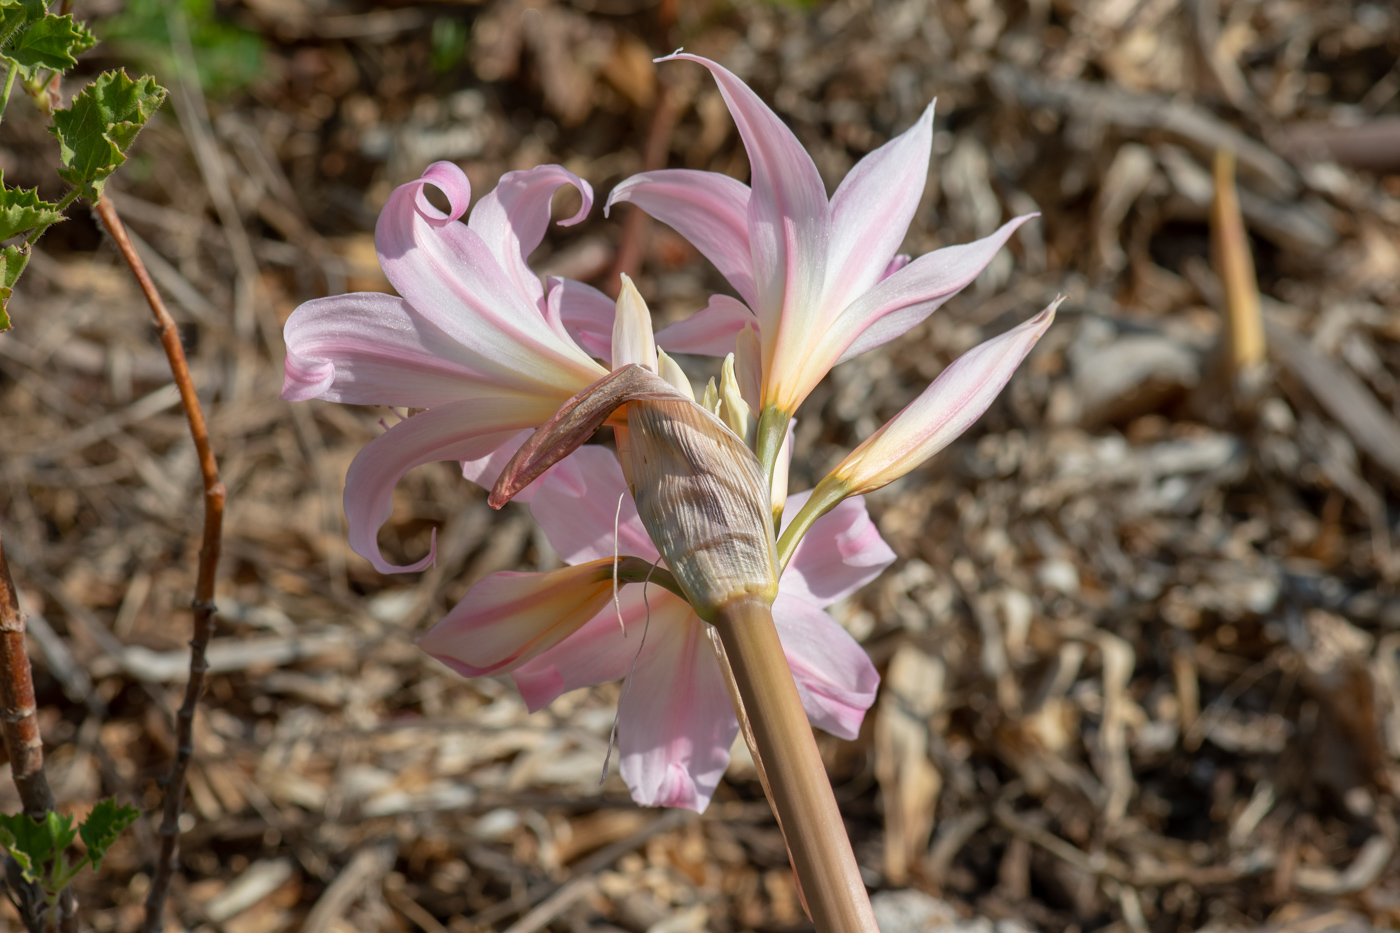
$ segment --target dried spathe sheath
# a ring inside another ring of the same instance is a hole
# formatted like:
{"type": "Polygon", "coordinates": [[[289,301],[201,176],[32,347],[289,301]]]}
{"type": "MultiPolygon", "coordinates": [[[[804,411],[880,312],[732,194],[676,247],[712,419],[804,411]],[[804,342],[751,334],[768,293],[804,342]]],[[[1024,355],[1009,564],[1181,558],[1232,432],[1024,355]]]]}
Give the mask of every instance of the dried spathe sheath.
{"type": "Polygon", "coordinates": [[[770,603],[777,594],[776,555],[768,492],[757,458],[734,433],[696,403],[678,400],[638,400],[628,404],[628,421],[632,439],[633,491],[641,520],[699,616],[709,621],[721,606],[739,597],[758,596],[770,603]]]}

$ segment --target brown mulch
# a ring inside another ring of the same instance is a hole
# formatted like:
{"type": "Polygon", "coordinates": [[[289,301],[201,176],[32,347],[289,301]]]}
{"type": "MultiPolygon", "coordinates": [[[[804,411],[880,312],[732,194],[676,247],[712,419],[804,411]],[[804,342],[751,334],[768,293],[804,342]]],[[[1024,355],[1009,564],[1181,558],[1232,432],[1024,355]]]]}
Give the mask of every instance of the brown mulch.
{"type": "MultiPolygon", "coordinates": [[[[814,5],[528,0],[376,6],[327,0],[242,0],[217,10],[265,36],[267,77],[208,103],[209,121],[169,105],[144,134],[113,195],[181,324],[230,494],[213,671],[196,742],[170,927],[241,933],[296,930],[787,930],[805,925],[781,840],[743,749],[704,817],[636,809],[615,772],[599,783],[618,686],[573,693],[532,717],[507,682],[462,679],[420,653],[412,640],[486,573],[554,567],[557,558],[520,506],[497,512],[447,463],[413,472],[380,539],[391,556],[419,557],[437,528],[438,566],[420,576],[382,577],[346,546],[340,501],[346,465],[387,413],[332,404],[280,402],[280,324],[301,300],[346,290],[388,288],[374,261],[372,223],[388,192],[438,158],[461,163],[479,196],[505,171],[557,160],[590,181],[599,197],[650,162],[747,175],[744,151],[713,85],[697,66],[649,63],[677,46],[718,59],[752,84],[807,144],[829,185],[938,98],[934,165],[906,246],[914,254],[988,233],[1012,214],[1041,211],[979,281],[904,339],[836,369],[808,401],[798,428],[792,488],[806,489],[965,349],[1068,294],[1060,319],[994,408],[961,442],[869,503],[899,562],[835,614],[868,647],[886,682],[859,742],[822,741],[835,787],[888,933],[898,930],[1356,931],[1400,925],[1400,598],[1400,12],[1392,4],[1277,0],[854,0],[814,5]],[[1210,252],[1211,157],[1218,147],[1234,150],[1267,324],[1268,361],[1251,392],[1234,395],[1221,371],[1222,293],[1210,252]],[[216,142],[243,233],[226,229],[190,141],[205,133],[216,142]],[[456,31],[469,35],[464,56],[435,70],[432,48],[456,31]]],[[[200,516],[197,464],[145,304],[95,223],[80,215],[48,234],[10,308],[17,328],[0,339],[0,529],[29,613],[50,779],[62,805],[80,812],[104,794],[156,811],[184,680],[200,516]]],[[[724,281],[669,229],[596,209],[585,224],[552,230],[534,266],[601,284],[640,255],[637,282],[662,323],[693,313],[724,281]]],[[[136,930],[154,853],[154,817],[131,830],[77,892],[93,929],[136,930]]],[[[11,185],[47,180],[52,141],[21,99],[0,128],[0,165],[11,185]]],[[[6,779],[0,809],[19,809],[6,779]]]]}

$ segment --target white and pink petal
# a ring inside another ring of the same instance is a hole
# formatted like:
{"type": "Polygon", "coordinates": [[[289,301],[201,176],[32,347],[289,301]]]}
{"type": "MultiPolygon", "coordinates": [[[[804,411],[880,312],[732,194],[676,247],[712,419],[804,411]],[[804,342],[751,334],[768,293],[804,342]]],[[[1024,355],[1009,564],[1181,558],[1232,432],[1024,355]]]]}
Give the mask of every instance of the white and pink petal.
{"type": "Polygon", "coordinates": [[[417,641],[422,649],[466,677],[484,676],[514,670],[574,634],[612,600],[612,561],[598,561],[541,573],[503,572],[489,575],[471,587],[454,609],[417,641]]]}
{"type": "Polygon", "coordinates": [[[435,538],[427,557],[403,567],[389,563],[380,553],[376,533],[392,515],[392,491],[402,477],[416,466],[440,460],[472,461],[485,456],[516,436],[522,429],[541,424],[553,414],[562,400],[495,392],[483,392],[474,397],[437,406],[397,424],[368,443],[354,458],[347,473],[344,503],[352,550],[369,560],[382,573],[413,572],[431,565],[435,556],[435,538]]]}
{"type": "MultiPolygon", "coordinates": [[[[862,497],[854,496],[846,499],[812,524],[797,546],[780,581],[780,592],[825,607],[850,596],[873,580],[897,558],[883,539],[869,515],[862,497]]],[[[809,491],[789,497],[784,512],[784,525],[801,510],[811,495],[809,491]]]]}
{"type": "Polygon", "coordinates": [[[665,806],[704,811],[728,765],[730,748],[740,729],[722,675],[701,621],[691,613],[688,623],[656,627],[650,633],[656,640],[655,648],[649,643],[628,683],[619,711],[620,771],[638,805],[665,806]]]}
{"type": "Polygon", "coordinates": [[[865,650],[822,608],[801,598],[780,592],[773,606],[774,621],[804,707],[812,724],[840,738],[856,739],[864,714],[875,700],[879,677],[865,650]]]}

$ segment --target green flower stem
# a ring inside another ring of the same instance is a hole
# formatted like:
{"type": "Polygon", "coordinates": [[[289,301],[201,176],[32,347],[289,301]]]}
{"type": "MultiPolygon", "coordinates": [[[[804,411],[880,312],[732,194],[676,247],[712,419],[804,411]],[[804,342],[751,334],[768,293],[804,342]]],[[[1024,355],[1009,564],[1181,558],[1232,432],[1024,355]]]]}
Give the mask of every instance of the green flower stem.
{"type": "Polygon", "coordinates": [[[828,476],[818,484],[803,507],[784,530],[777,543],[778,566],[780,575],[787,565],[801,539],[814,522],[844,500],[852,491],[848,484],[828,476]]]}
{"type": "Polygon", "coordinates": [[[686,601],[687,598],[671,571],[654,563],[636,557],[624,556],[617,561],[617,579],[620,584],[651,584],[659,586],[686,601]]]}
{"type": "Polygon", "coordinates": [[[3,96],[0,96],[0,119],[3,119],[3,114],[8,103],[19,68],[16,62],[11,61],[8,69],[3,92],[3,96]]]}
{"type": "MultiPolygon", "coordinates": [[[[772,405],[762,410],[757,427],[755,443],[755,452],[761,466],[766,485],[771,489],[778,457],[787,434],[792,415],[772,405]]],[[[781,514],[779,510],[775,517],[775,524],[781,514]]]]}
{"type": "Polygon", "coordinates": [[[753,732],[780,825],[785,836],[804,899],[818,933],[877,933],[877,926],[850,842],[774,624],[769,603],[758,596],[735,598],[720,608],[714,622],[753,732]]]}

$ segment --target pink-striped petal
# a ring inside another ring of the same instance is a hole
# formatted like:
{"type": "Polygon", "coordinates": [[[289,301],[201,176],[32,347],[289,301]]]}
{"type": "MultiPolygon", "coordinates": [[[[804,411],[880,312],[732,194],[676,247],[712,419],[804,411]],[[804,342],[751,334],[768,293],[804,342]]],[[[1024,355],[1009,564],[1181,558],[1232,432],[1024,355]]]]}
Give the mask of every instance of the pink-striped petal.
{"type": "Polygon", "coordinates": [[[575,633],[612,600],[612,561],[599,561],[542,573],[503,572],[490,575],[472,586],[455,608],[417,641],[422,649],[466,677],[482,676],[513,670],[575,633]]]}
{"type": "Polygon", "coordinates": [[[353,293],[306,302],[294,311],[283,328],[287,351],[282,399],[292,401],[320,398],[335,402],[426,408],[463,396],[463,383],[498,384],[511,376],[498,364],[472,352],[401,298],[377,293],[353,293]]]}
{"type": "MultiPolygon", "coordinates": [[[[829,207],[824,185],[813,161],[789,129],[756,94],[728,70],[714,62],[690,54],[677,54],[660,60],[684,59],[704,65],[713,75],[744,142],[751,168],[748,225],[756,288],[755,300],[750,303],[760,320],[764,345],[765,378],[799,369],[806,358],[813,328],[819,321],[829,228],[829,207]]],[[[773,402],[775,386],[765,385],[765,403],[773,402]]]]}
{"type": "Polygon", "coordinates": [[[499,386],[538,393],[562,389],[566,398],[606,373],[587,353],[551,326],[538,304],[499,263],[497,257],[477,232],[458,222],[470,193],[463,171],[451,163],[436,163],[418,180],[395,189],[380,216],[376,231],[376,245],[384,272],[399,294],[415,309],[480,358],[499,367],[499,386]],[[429,203],[422,188],[431,183],[447,195],[451,210],[444,214],[429,203]]]}
{"type": "Polygon", "coordinates": [[[747,324],[757,328],[757,320],[747,306],[732,297],[717,294],[712,295],[707,306],[683,320],[664,328],[656,334],[656,344],[669,353],[685,353],[723,357],[734,350],[736,336],[747,324]]]}
{"type": "Polygon", "coordinates": [[[865,156],[845,177],[831,199],[830,240],[827,249],[826,280],[823,290],[824,313],[834,315],[879,281],[890,264],[912,220],[926,182],[931,149],[934,105],[930,103],[918,121],[908,130],[865,156]]]}
{"type": "Polygon", "coordinates": [[[356,455],[347,472],[344,502],[352,550],[369,560],[381,573],[412,572],[430,566],[435,556],[435,540],[426,558],[405,566],[393,565],[383,558],[377,543],[377,533],[392,513],[392,490],[411,468],[430,462],[444,460],[468,461],[483,457],[515,436],[521,429],[543,423],[552,415],[561,400],[486,391],[473,398],[450,402],[422,412],[394,426],[370,442],[356,455]]]}
{"type": "Polygon", "coordinates": [[[590,355],[599,359],[607,366],[611,366],[611,345],[616,302],[601,291],[584,283],[568,279],[550,277],[549,282],[549,314],[559,322],[558,328],[562,330],[590,355]]]}
{"type": "Polygon", "coordinates": [[[906,267],[911,261],[912,257],[908,254],[897,254],[890,262],[880,277],[882,280],[906,267]]]}
{"type": "MultiPolygon", "coordinates": [[[[813,523],[796,548],[780,582],[780,592],[824,608],[848,597],[873,580],[897,558],[883,539],[867,511],[863,498],[854,496],[846,499],[813,523]]],[[[809,491],[789,497],[784,513],[784,524],[799,512],[810,496],[809,491]]]]}
{"type": "Polygon", "coordinates": [[[819,607],[800,598],[780,592],[773,606],[774,621],[804,707],[812,724],[838,737],[850,740],[857,737],[864,714],[875,700],[879,677],[865,650],[833,619],[819,607]]]}
{"type": "Polygon", "coordinates": [[[858,446],[832,473],[833,477],[848,484],[854,494],[866,493],[883,486],[914,469],[962,434],[985,412],[1053,320],[1055,311],[1062,299],[1058,299],[1038,315],[1006,333],[978,345],[952,362],[918,398],[858,446]]]}
{"type": "Polygon", "coordinates": [[[531,511],[562,560],[573,563],[611,557],[616,553],[632,555],[650,561],[659,560],[659,553],[642,524],[616,456],[608,449],[595,445],[585,445],[569,456],[533,485],[534,497],[531,501],[531,511]],[[615,520],[618,533],[616,544],[614,540],[615,520]]]}
{"type": "Polygon", "coordinates": [[[527,265],[528,256],[541,244],[551,216],[551,201],[559,188],[570,184],[578,190],[582,198],[581,207],[573,217],[559,221],[561,226],[573,225],[583,220],[591,208],[593,194],[590,184],[558,165],[542,165],[528,170],[509,172],[502,176],[495,189],[481,199],[471,213],[468,226],[476,232],[521,293],[527,295],[538,304],[543,295],[539,279],[527,265]]]}
{"type": "Polygon", "coordinates": [[[614,188],[605,207],[605,217],[615,203],[630,203],[673,228],[709,260],[746,302],[753,303],[756,299],[752,256],[750,252],[748,218],[749,186],[720,173],[675,169],[643,173],[629,177],[614,188]]]}
{"type": "Polygon", "coordinates": [[[989,236],[971,243],[955,245],[922,256],[885,278],[859,298],[841,314],[832,330],[833,346],[850,341],[838,355],[838,362],[849,359],[900,336],[925,319],[951,297],[973,282],[1021,225],[1039,215],[1031,214],[1014,218],[989,236]]]}
{"type": "Polygon", "coordinates": [[[639,661],[619,710],[620,773],[631,790],[634,801],[643,806],[669,806],[704,811],[728,764],[730,747],[738,733],[738,724],[719,668],[701,621],[692,614],[687,624],[659,626],[650,631],[646,653],[639,661]]]}
{"type": "Polygon", "coordinates": [[[655,585],[630,585],[619,592],[621,619],[617,608],[609,603],[592,619],[563,642],[545,651],[513,671],[512,676],[527,706],[533,712],[543,708],[560,695],[584,687],[620,680],[627,676],[634,662],[640,664],[643,632],[647,631],[646,641],[652,653],[664,639],[658,636],[666,627],[689,624],[691,609],[684,601],[655,585]]]}

